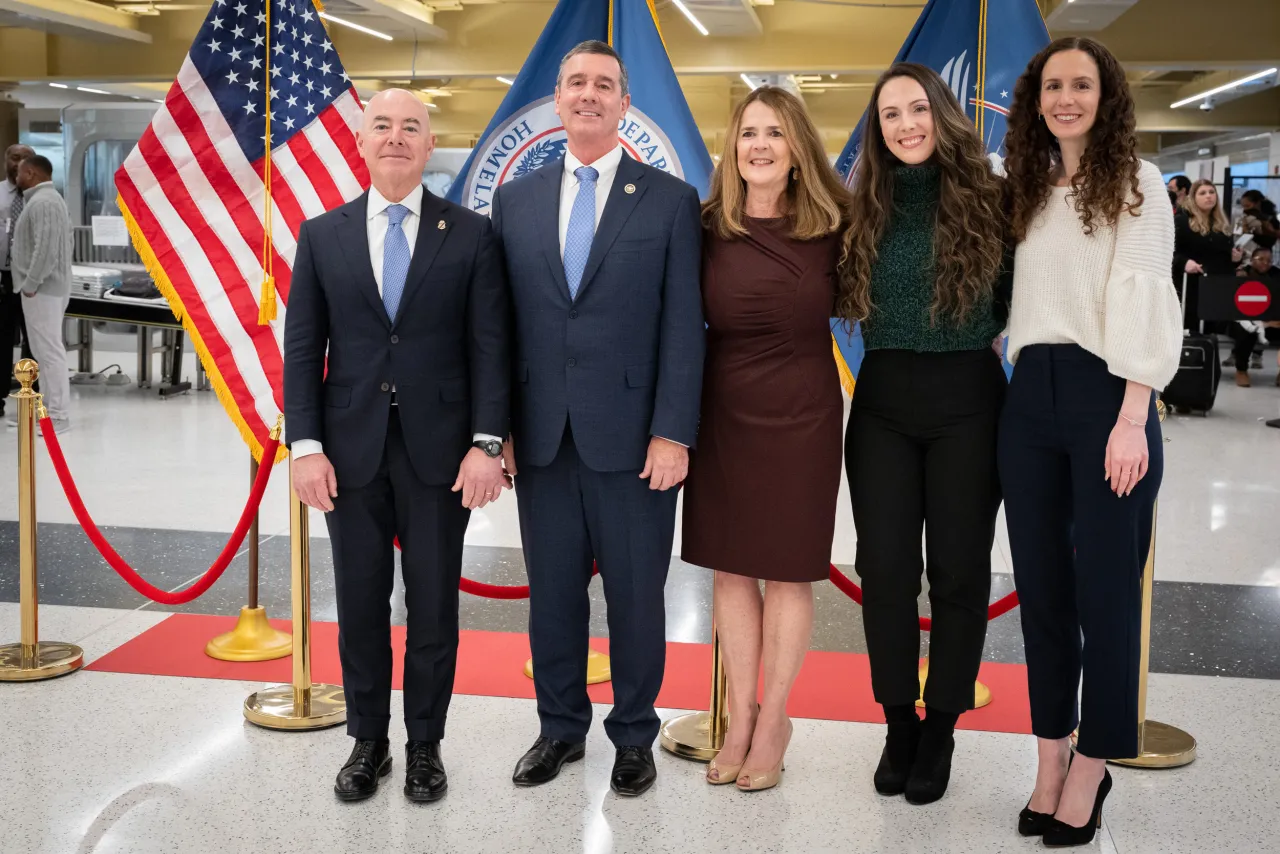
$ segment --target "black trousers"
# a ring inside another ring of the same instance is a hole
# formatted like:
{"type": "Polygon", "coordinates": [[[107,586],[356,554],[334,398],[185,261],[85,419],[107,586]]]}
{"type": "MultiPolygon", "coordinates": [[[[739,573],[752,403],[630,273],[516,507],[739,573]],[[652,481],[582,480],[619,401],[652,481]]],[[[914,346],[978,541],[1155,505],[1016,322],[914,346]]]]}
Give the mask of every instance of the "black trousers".
{"type": "MultiPolygon", "coordinates": [[[[13,379],[15,362],[13,351],[20,333],[21,337],[21,358],[33,358],[26,333],[23,312],[23,296],[14,292],[12,271],[0,271],[0,354],[0,360],[9,365],[7,375],[8,379],[13,379]]],[[[0,395],[0,413],[3,413],[9,384],[5,383],[4,393],[0,395]]]]}
{"type": "Polygon", "coordinates": [[[918,604],[922,574],[927,572],[932,619],[929,675],[923,696],[927,706],[956,715],[974,707],[974,688],[985,639],[991,576],[990,559],[1000,498],[995,456],[997,423],[1007,383],[998,357],[991,350],[944,353],[877,350],[868,353],[860,369],[846,436],[846,464],[857,533],[856,569],[864,586],[863,614],[875,699],[883,705],[913,704],[920,696],[918,677],[920,642],[918,604]],[[927,541],[922,561],[921,536],[927,541]]]}
{"type": "Polygon", "coordinates": [[[1026,653],[1033,733],[1049,740],[1066,737],[1079,726],[1078,750],[1094,759],[1135,757],[1138,749],[1137,706],[1139,681],[1141,576],[1151,542],[1154,507],[1163,472],[1162,438],[1153,396],[1145,427],[1150,461],[1147,475],[1128,497],[1117,497],[1104,479],[1106,448],[1124,396],[1126,381],[1109,373],[1103,360],[1074,345],[1036,345],[1022,350],[1013,375],[1000,430],[999,462],[1026,653]]]}
{"type": "Polygon", "coordinates": [[[522,540],[530,588],[530,638],[541,735],[570,743],[584,742],[593,716],[586,685],[590,605],[588,593],[593,561],[598,564],[607,606],[614,705],[605,722],[606,733],[616,746],[648,746],[656,739],[660,724],[653,706],[662,683],[666,653],[664,589],[672,553],[677,499],[677,490],[655,491],[634,471],[596,472],[582,462],[568,427],[557,454],[550,466],[520,466],[516,484],[522,540]]]}
{"type": "Polygon", "coordinates": [[[392,662],[390,631],[390,601],[394,584],[394,538],[399,536],[407,612],[407,640],[404,661],[404,718],[409,740],[433,741],[442,739],[455,676],[458,641],[458,602],[464,537],[471,513],[447,486],[427,486],[417,479],[408,457],[397,409],[393,405],[381,465],[370,484],[356,489],[339,485],[334,511],[326,515],[333,551],[339,631],[339,648],[347,707],[347,732],[357,739],[386,739],[389,727],[392,662]]]}
{"type": "MultiPolygon", "coordinates": [[[[1262,346],[1257,333],[1246,329],[1237,322],[1231,321],[1228,327],[1228,333],[1233,341],[1233,353],[1237,371],[1248,371],[1255,348],[1262,346]]],[[[1265,328],[1264,333],[1268,343],[1280,343],[1280,328],[1265,328]]]]}

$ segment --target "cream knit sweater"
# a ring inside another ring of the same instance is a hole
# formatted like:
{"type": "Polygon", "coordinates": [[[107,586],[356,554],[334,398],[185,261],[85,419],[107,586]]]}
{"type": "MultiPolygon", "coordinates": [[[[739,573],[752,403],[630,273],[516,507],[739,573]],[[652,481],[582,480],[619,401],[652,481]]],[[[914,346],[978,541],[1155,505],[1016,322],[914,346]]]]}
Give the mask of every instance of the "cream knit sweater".
{"type": "Polygon", "coordinates": [[[1111,374],[1161,390],[1171,381],[1179,365],[1183,325],[1179,301],[1171,279],[1174,230],[1165,187],[1157,166],[1142,160],[1139,171],[1139,185],[1145,199],[1139,216],[1122,213],[1116,226],[1095,223],[1093,235],[1086,235],[1066,188],[1053,187],[1045,208],[1036,215],[1025,239],[1017,246],[1009,327],[1009,358],[1015,364],[1021,348],[1034,344],[1074,343],[1104,360],[1111,374]]]}

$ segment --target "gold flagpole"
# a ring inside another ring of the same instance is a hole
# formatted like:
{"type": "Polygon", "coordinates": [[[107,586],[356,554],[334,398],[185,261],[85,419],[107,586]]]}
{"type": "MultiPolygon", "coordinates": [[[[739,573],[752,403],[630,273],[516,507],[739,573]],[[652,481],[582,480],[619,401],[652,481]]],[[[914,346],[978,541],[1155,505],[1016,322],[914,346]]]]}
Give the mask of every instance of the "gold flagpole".
{"type": "Polygon", "coordinates": [[[268,325],[277,316],[275,287],[272,256],[272,220],[273,204],[271,184],[272,166],[272,143],[271,120],[272,115],[271,94],[271,4],[269,0],[264,3],[265,17],[265,57],[264,96],[266,104],[265,112],[264,157],[264,234],[262,252],[262,266],[264,274],[261,290],[258,325],[268,325]]]}

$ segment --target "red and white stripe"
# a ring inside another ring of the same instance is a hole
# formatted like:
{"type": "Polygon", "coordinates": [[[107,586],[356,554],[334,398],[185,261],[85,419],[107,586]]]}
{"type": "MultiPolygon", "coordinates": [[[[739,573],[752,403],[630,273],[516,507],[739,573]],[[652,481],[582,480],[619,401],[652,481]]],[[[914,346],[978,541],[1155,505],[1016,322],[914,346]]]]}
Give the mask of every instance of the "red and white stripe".
{"type": "Polygon", "coordinates": [[[369,184],[368,173],[356,150],[355,134],[363,109],[350,89],[285,143],[272,149],[272,264],[278,297],[277,319],[268,326],[257,325],[263,272],[265,205],[264,161],[249,162],[205,83],[188,56],[154,121],[116,175],[117,189],[171,283],[237,408],[232,417],[245,423],[260,444],[265,444],[283,406],[283,334],[297,234],[302,222],[359,196],[369,184]]]}

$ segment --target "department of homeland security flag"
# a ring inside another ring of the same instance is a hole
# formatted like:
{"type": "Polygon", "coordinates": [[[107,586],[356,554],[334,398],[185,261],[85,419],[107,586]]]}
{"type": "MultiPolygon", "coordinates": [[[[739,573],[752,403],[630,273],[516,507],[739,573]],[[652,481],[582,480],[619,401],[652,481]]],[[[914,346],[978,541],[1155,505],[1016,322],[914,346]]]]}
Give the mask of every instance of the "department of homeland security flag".
{"type": "MultiPolygon", "coordinates": [[[[927,65],[940,73],[983,135],[995,169],[1002,171],[1006,121],[1016,81],[1032,57],[1049,43],[1049,35],[1035,0],[929,0],[894,61],[927,65]]],[[[833,320],[832,327],[845,380],[856,376],[864,351],[859,327],[849,334],[842,322],[833,320]]],[[[865,112],[835,165],[842,176],[850,182],[867,117],[865,112]]]]}
{"type": "Polygon", "coordinates": [[[363,109],[311,0],[215,0],[153,122],[115,176],[119,205],[138,251],[156,283],[189,335],[221,402],[258,460],[281,411],[283,387],[282,337],[297,235],[301,222],[360,196],[369,184],[368,172],[356,149],[354,132],[360,125],[363,109]],[[266,147],[268,94],[271,114],[269,171],[266,147]]]}
{"type": "Polygon", "coordinates": [[[575,45],[587,40],[607,41],[619,52],[628,71],[632,105],[619,126],[619,139],[627,156],[683,178],[705,194],[712,169],[710,158],[678,84],[660,36],[651,0],[560,0],[511,87],[447,195],[448,199],[487,215],[496,187],[564,156],[568,139],[554,107],[554,92],[561,60],[575,45]]]}

